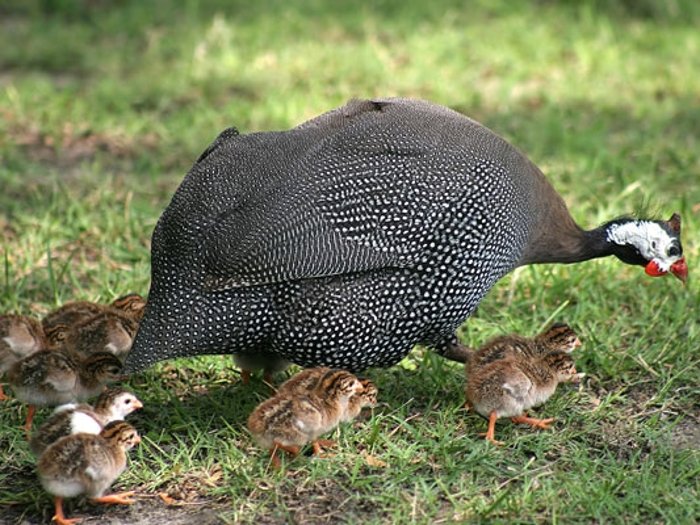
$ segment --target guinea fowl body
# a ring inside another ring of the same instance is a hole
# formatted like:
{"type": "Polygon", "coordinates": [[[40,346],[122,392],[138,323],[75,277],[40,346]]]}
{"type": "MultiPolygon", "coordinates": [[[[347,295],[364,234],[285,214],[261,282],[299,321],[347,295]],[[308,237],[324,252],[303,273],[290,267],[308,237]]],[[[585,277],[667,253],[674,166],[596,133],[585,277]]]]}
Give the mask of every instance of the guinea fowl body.
{"type": "Polygon", "coordinates": [[[206,353],[272,353],[303,366],[330,366],[354,370],[395,364],[419,342],[444,352],[456,330],[500,278],[519,265],[548,262],[575,262],[614,254],[627,263],[647,266],[647,272],[687,274],[680,244],[680,218],[656,222],[621,219],[587,232],[575,224],[562,200],[535,165],[515,148],[483,126],[447,108],[423,101],[391,99],[353,102],[287,131],[241,135],[234,129],[225,130],[199,158],[159,220],[152,238],[152,279],[146,311],[126,364],[127,371],[139,370],[159,360],[206,353]],[[635,234],[649,228],[654,229],[654,237],[635,234]],[[653,237],[654,247],[638,245],[653,237]]]}

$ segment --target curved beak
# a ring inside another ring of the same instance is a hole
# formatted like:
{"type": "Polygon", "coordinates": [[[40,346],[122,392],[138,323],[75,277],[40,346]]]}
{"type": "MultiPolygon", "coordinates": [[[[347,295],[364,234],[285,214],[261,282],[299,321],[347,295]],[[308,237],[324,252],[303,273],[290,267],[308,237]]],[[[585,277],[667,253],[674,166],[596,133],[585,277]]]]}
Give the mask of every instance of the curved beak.
{"type": "Polygon", "coordinates": [[[685,259],[681,258],[673,264],[671,265],[670,269],[671,273],[678,278],[685,284],[687,280],[688,268],[685,259]]]}

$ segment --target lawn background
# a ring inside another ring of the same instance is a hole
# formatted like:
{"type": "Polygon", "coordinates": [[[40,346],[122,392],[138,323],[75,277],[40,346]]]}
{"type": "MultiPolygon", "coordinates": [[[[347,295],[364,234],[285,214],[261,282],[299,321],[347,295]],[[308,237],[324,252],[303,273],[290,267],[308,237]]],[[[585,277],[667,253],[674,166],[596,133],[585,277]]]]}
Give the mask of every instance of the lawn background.
{"type": "MultiPolygon", "coordinates": [[[[507,446],[495,449],[477,437],[486,422],[463,411],[462,368],[418,348],[400,366],[366,373],[379,384],[381,404],[368,417],[336,432],[338,455],[322,460],[299,457],[282,474],[271,471],[243,428],[248,412],[270,392],[260,380],[245,388],[229,358],[214,357],[161,364],[129,381],[147,407],[131,419],[145,438],[116,488],[138,490],[142,497],[132,509],[96,508],[79,499],[68,504],[69,515],[92,516],[92,522],[303,523],[500,523],[693,523],[699,516],[700,391],[697,263],[700,203],[700,4],[691,0],[589,1],[400,1],[356,2],[63,0],[3,1],[0,9],[0,311],[41,315],[69,299],[109,300],[128,291],[148,292],[150,235],[162,209],[197,156],[223,128],[233,125],[243,132],[288,128],[355,97],[408,96],[440,102],[479,120],[523,150],[546,173],[583,227],[641,208],[666,218],[676,211],[682,214],[684,248],[691,274],[687,287],[670,277],[655,280],[611,258],[572,266],[550,265],[521,268],[500,282],[459,332],[465,342],[474,346],[497,334],[515,331],[531,336],[553,318],[571,323],[585,340],[576,365],[589,376],[578,389],[564,388],[538,413],[559,418],[552,431],[538,432],[503,421],[496,430],[507,446]],[[168,508],[154,495],[165,492],[182,506],[168,508]]],[[[49,523],[52,503],[36,482],[33,460],[19,428],[25,409],[13,401],[0,407],[0,523],[49,523]]]]}

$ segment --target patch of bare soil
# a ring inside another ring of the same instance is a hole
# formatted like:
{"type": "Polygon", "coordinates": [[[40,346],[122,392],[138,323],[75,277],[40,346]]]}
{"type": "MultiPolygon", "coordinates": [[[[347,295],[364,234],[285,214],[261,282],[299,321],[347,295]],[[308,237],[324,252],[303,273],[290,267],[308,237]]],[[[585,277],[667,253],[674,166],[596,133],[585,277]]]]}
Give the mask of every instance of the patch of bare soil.
{"type": "Polygon", "coordinates": [[[685,418],[678,425],[673,428],[670,437],[670,442],[672,447],[677,450],[700,450],[700,422],[690,418],[685,418]]]}
{"type": "MultiPolygon", "coordinates": [[[[229,506],[221,503],[203,501],[196,504],[173,506],[165,505],[158,497],[144,499],[140,499],[132,505],[126,506],[96,506],[84,504],[67,506],[65,510],[69,518],[82,518],[81,523],[85,525],[95,524],[106,525],[153,525],[157,524],[178,525],[216,525],[226,523],[220,516],[229,506]]],[[[22,509],[12,507],[1,510],[0,519],[0,525],[44,525],[50,523],[53,511],[53,506],[47,506],[40,515],[28,513],[22,509]]]]}
{"type": "Polygon", "coordinates": [[[286,508],[286,517],[275,513],[273,508],[254,519],[257,525],[269,525],[287,523],[309,525],[324,525],[334,523],[363,523],[381,517],[382,509],[376,507],[370,502],[363,503],[354,498],[343,488],[338,479],[327,479],[311,481],[303,475],[290,472],[289,478],[292,482],[269,487],[261,486],[250,494],[249,499],[257,499],[262,497],[265,492],[274,491],[280,508],[286,508]]]}

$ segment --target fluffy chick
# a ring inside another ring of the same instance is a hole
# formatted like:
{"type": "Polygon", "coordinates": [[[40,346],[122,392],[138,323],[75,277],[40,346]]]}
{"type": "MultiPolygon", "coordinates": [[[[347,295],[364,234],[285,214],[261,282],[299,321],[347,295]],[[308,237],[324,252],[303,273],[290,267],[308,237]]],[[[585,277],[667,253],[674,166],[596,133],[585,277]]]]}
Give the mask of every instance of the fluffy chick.
{"type": "Polygon", "coordinates": [[[113,354],[106,352],[95,353],[84,358],[62,350],[41,350],[17,362],[8,372],[8,380],[18,400],[29,405],[24,427],[29,435],[36,406],[54,406],[67,403],[86,400],[99,394],[105,384],[121,379],[121,363],[113,354]]]}
{"type": "Polygon", "coordinates": [[[573,359],[569,353],[561,351],[555,351],[527,360],[511,356],[491,362],[476,370],[469,371],[467,377],[466,397],[476,412],[489,420],[488,430],[485,435],[486,439],[495,444],[503,444],[495,440],[495,421],[502,417],[511,417],[513,422],[527,424],[545,430],[554,419],[537,419],[527,417],[526,410],[544,403],[554,392],[559,382],[578,382],[581,376],[577,373],[573,359]]]}
{"type": "Polygon", "coordinates": [[[80,432],[94,434],[99,434],[105,425],[112,421],[122,420],[128,415],[143,406],[140,400],[133,394],[120,387],[113,387],[105,390],[97,397],[94,406],[83,404],[66,404],[58,406],[52,415],[34,433],[30,441],[30,448],[36,455],[40,455],[47,447],[62,437],[80,432]]]}
{"type": "Polygon", "coordinates": [[[52,520],[59,525],[72,525],[81,519],[67,519],[63,512],[63,499],[85,494],[95,502],[102,503],[125,504],[133,503],[133,491],[119,494],[103,495],[107,489],[126,468],[126,452],[140,442],[140,438],[136,430],[129,424],[123,421],[114,421],[107,424],[98,435],[83,433],[78,433],[61,438],[46,449],[39,459],[37,466],[40,481],[45,490],[54,496],[55,514],[52,520]]]}
{"type": "Polygon", "coordinates": [[[248,428],[258,444],[262,447],[270,450],[272,465],[279,466],[277,451],[281,449],[293,455],[298,454],[302,445],[312,442],[314,453],[319,454],[322,450],[321,446],[330,446],[332,442],[317,439],[323,434],[335,428],[346,416],[349,399],[364,388],[356,376],[344,370],[331,369],[322,375],[313,387],[304,391],[284,391],[263,402],[253,411],[248,419],[248,428]]]}
{"type": "MultiPolygon", "coordinates": [[[[47,346],[45,335],[40,322],[36,319],[31,317],[18,315],[0,315],[0,379],[16,363],[22,359],[42,349],[47,346]]],[[[2,384],[0,384],[0,401],[8,398],[3,390],[2,384]]]]}

